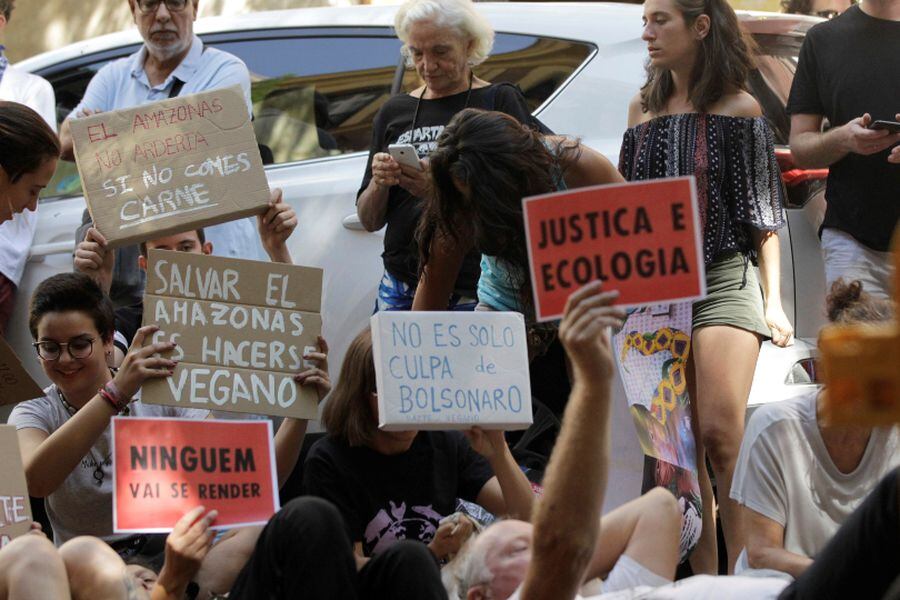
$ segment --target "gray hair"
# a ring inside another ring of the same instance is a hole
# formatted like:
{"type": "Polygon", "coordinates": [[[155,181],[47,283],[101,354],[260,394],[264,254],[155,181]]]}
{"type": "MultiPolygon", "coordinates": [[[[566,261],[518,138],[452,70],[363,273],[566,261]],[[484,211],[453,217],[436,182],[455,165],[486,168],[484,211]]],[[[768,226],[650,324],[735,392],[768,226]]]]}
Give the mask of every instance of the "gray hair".
{"type": "Polygon", "coordinates": [[[476,586],[489,584],[493,579],[493,574],[486,565],[486,558],[487,544],[476,544],[481,534],[471,537],[456,556],[442,571],[446,571],[446,575],[442,573],[445,587],[451,599],[465,600],[470,589],[476,586]]]}
{"type": "Polygon", "coordinates": [[[494,39],[494,30],[485,17],[476,10],[471,0],[408,0],[399,9],[395,17],[394,25],[398,38],[404,43],[401,51],[406,58],[407,66],[413,66],[408,48],[409,31],[416,22],[433,22],[437,27],[451,29],[460,37],[474,42],[468,61],[469,66],[479,65],[487,59],[493,47],[494,39]]]}

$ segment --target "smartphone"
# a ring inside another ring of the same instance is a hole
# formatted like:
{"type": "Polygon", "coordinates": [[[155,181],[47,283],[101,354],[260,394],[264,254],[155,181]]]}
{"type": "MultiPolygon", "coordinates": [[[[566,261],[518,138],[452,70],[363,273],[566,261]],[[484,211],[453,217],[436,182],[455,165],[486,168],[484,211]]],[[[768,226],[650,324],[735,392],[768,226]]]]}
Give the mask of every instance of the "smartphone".
{"type": "Polygon", "coordinates": [[[388,151],[392,158],[399,163],[418,170],[421,170],[418,155],[413,145],[409,144],[392,144],[388,146],[388,151]]]}
{"type": "Polygon", "coordinates": [[[900,133],[900,123],[892,121],[881,120],[877,120],[870,124],[869,129],[876,130],[887,130],[893,133],[900,133]]]}

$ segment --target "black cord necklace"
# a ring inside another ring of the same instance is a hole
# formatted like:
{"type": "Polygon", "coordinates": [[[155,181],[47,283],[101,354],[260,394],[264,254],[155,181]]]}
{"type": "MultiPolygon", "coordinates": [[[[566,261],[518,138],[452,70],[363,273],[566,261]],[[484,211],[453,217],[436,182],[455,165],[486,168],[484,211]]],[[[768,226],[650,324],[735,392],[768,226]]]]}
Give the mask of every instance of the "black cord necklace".
{"type": "MultiPolygon", "coordinates": [[[[416,106],[412,123],[410,130],[411,137],[416,129],[416,125],[421,103],[427,91],[427,85],[426,85],[417,100],[416,106]]],[[[468,106],[471,95],[474,74],[470,70],[467,92],[463,109],[464,111],[468,106]]]]}
{"type": "MultiPolygon", "coordinates": [[[[102,467],[111,459],[112,451],[107,455],[106,459],[99,461],[93,452],[93,447],[89,450],[88,454],[95,463],[95,467],[92,476],[97,486],[101,487],[105,478],[105,474],[102,467]]],[[[74,416],[78,409],[69,403],[66,399],[61,389],[57,385],[57,392],[64,407],[70,416],[74,416]]],[[[123,413],[127,415],[129,411],[127,407],[123,413]]]]}

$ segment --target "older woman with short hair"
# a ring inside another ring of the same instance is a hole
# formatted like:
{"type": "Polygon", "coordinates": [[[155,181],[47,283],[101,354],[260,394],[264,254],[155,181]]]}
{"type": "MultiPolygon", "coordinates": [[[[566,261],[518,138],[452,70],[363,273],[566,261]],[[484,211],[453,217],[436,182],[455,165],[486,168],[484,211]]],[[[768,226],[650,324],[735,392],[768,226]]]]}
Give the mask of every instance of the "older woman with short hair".
{"type": "MultiPolygon", "coordinates": [[[[385,270],[380,284],[377,310],[411,310],[418,278],[418,251],[415,240],[415,231],[421,211],[422,201],[430,195],[426,156],[437,146],[437,138],[454,115],[465,108],[480,108],[505,112],[523,123],[536,123],[517,87],[510,84],[494,84],[475,76],[473,69],[487,58],[493,46],[494,32],[485,18],[478,13],[470,0],[409,0],[396,12],[395,25],[408,65],[415,69],[424,84],[408,94],[397,94],[385,103],[375,118],[369,159],[358,197],[358,215],[366,230],[374,231],[386,226],[383,257],[385,270]],[[416,150],[420,169],[398,163],[387,151],[390,144],[412,144],[416,150]]],[[[475,290],[479,272],[479,255],[473,254],[466,258],[450,296],[432,308],[470,310],[475,306],[475,290]]]]}

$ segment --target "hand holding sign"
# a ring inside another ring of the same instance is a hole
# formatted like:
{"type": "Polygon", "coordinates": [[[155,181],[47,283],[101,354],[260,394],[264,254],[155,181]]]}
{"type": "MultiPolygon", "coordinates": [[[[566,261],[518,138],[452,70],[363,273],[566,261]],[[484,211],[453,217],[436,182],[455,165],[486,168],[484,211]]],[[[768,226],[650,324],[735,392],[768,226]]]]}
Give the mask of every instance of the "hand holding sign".
{"type": "Polygon", "coordinates": [[[178,362],[158,355],[170,352],[178,345],[173,342],[158,342],[143,346],[145,339],[160,329],[156,326],[151,325],[142,327],[136,332],[131,346],[114,379],[115,386],[123,398],[131,399],[147,379],[171,376],[178,362]]]}
{"type": "Polygon", "coordinates": [[[611,304],[620,296],[617,291],[603,291],[599,280],[588,284],[571,295],[566,303],[565,314],[559,329],[559,337],[571,362],[576,381],[585,381],[594,380],[604,383],[611,379],[615,366],[611,345],[606,329],[611,328],[616,329],[621,328],[626,317],[625,311],[611,304]]]}
{"type": "Polygon", "coordinates": [[[332,387],[328,371],[328,364],[327,360],[328,346],[326,340],[321,336],[317,336],[317,347],[315,350],[311,349],[303,355],[304,363],[309,365],[309,367],[295,376],[294,379],[299,385],[314,386],[320,403],[330,391],[332,387]]]}
{"type": "MultiPolygon", "coordinates": [[[[292,207],[283,200],[283,193],[281,189],[275,188],[271,192],[267,211],[257,217],[259,231],[262,245],[274,262],[286,251],[285,243],[292,234],[298,223],[296,213],[292,207]]],[[[277,262],[286,262],[281,259],[277,262]]]]}
{"type": "Polygon", "coordinates": [[[180,518],[166,540],[165,561],[157,582],[172,597],[182,597],[186,588],[198,571],[211,546],[216,533],[209,529],[218,515],[218,511],[212,510],[204,515],[205,508],[199,505],[180,518]]]}
{"type": "Polygon", "coordinates": [[[74,264],[75,270],[86,274],[99,284],[102,290],[108,294],[112,283],[115,253],[109,249],[105,238],[96,228],[92,227],[86,232],[85,239],[77,245],[74,257],[74,264]]]}

